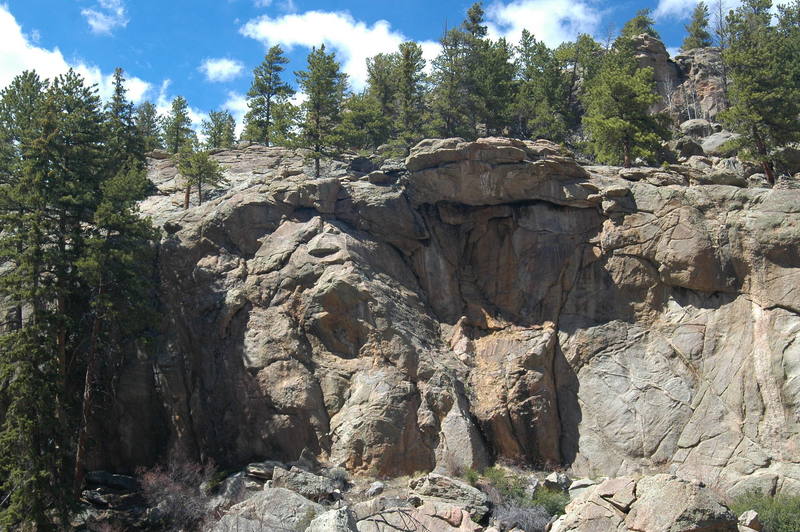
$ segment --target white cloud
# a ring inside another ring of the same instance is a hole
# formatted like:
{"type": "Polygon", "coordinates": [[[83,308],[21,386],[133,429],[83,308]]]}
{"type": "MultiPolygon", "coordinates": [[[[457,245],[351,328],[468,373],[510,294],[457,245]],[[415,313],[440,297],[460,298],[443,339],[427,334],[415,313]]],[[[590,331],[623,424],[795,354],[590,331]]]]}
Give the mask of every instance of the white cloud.
{"type": "MultiPolygon", "coordinates": [[[[662,20],[668,18],[682,19],[686,20],[690,19],[693,11],[697,3],[697,0],[660,0],[653,14],[656,19],[662,20]]],[[[708,6],[710,14],[710,26],[714,27],[714,21],[718,18],[720,9],[723,17],[731,10],[741,6],[742,2],[737,0],[706,0],[706,5],[708,6]]],[[[787,4],[790,0],[780,0],[773,2],[770,12],[774,15],[778,15],[778,6],[787,4]]]]}
{"type": "Polygon", "coordinates": [[[85,9],[81,10],[81,14],[85,17],[93,33],[100,34],[111,34],[112,30],[118,27],[126,27],[129,21],[127,17],[125,5],[122,0],[99,0],[94,9],[85,9]]]}
{"type": "Polygon", "coordinates": [[[543,41],[550,47],[554,47],[566,41],[573,40],[580,33],[595,34],[601,21],[602,13],[587,2],[579,0],[514,0],[508,3],[496,2],[490,5],[486,11],[490,36],[494,38],[504,37],[515,44],[519,39],[523,29],[527,29],[539,40],[543,41]]]}
{"type": "Polygon", "coordinates": [[[258,8],[264,8],[268,7],[272,4],[272,0],[254,0],[254,6],[258,8]]]}
{"type": "MultiPolygon", "coordinates": [[[[6,5],[0,3],[0,35],[4,35],[0,42],[0,87],[5,87],[18,75],[25,70],[34,70],[43,78],[53,78],[68,71],[70,66],[83,76],[88,84],[97,84],[99,95],[106,100],[113,93],[112,74],[105,74],[97,67],[81,62],[71,63],[66,61],[58,47],[51,50],[36,46],[25,35],[6,5]]],[[[126,84],[129,98],[135,103],[142,101],[151,87],[150,83],[135,77],[128,77],[126,84]]]]}
{"type": "MultiPolygon", "coordinates": [[[[239,30],[243,35],[259,40],[266,46],[280,44],[288,48],[299,46],[309,48],[323,44],[337,52],[337,59],[342,62],[344,72],[348,74],[352,87],[356,90],[362,89],[367,83],[366,59],[380,53],[390,53],[396,51],[400,43],[407,40],[404,35],[392,29],[390,23],[384,20],[378,21],[372,25],[354,19],[349,13],[340,12],[309,11],[301,14],[289,14],[274,18],[266,15],[249,21],[239,30]]],[[[424,42],[430,51],[432,46],[424,42]]]]}
{"type": "Polygon", "coordinates": [[[198,69],[204,73],[209,81],[216,82],[224,82],[229,81],[237,77],[243,72],[244,66],[241,61],[225,58],[217,58],[213,59],[205,59],[198,69]]]}

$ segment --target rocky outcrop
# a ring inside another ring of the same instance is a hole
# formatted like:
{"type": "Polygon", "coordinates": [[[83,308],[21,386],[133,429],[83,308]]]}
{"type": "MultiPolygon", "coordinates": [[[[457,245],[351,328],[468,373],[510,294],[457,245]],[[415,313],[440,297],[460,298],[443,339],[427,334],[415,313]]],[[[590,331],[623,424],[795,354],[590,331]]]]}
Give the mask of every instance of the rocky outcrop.
{"type": "Polygon", "coordinates": [[[715,120],[720,111],[724,110],[726,103],[726,91],[724,71],[719,48],[709,47],[685,51],[675,57],[674,61],[681,73],[681,81],[672,92],[668,99],[668,110],[677,122],[690,119],[698,119],[715,120]]]}
{"type": "Polygon", "coordinates": [[[314,179],[305,152],[256,146],[216,153],[231,185],[183,211],[180,178],[166,159],[150,162],[157,193],[142,204],[142,211],[163,229],[159,265],[164,321],[155,359],[131,356],[120,379],[129,408],[102,413],[125,440],[126,452],[94,456],[95,469],[128,470],[170,449],[240,467],[270,459],[293,461],[303,453],[357,473],[392,476],[430,470],[458,472],[505,458],[534,465],[566,464],[580,475],[622,475],[659,468],[735,492],[756,488],[771,491],[799,491],[800,353],[793,340],[800,327],[800,293],[795,289],[800,273],[800,191],[703,185],[704,169],[678,165],[665,169],[583,168],[556,144],[502,139],[424,141],[410,153],[405,170],[393,167],[390,182],[377,182],[343,162],[325,163],[321,179],[314,179]]]}
{"type": "Polygon", "coordinates": [[[637,480],[629,477],[609,479],[580,495],[566,507],[566,513],[551,526],[550,532],[632,531],[641,532],[737,532],[737,519],[711,490],[669,475],[661,474],[637,480]]]}
{"type": "Polygon", "coordinates": [[[683,72],[679,66],[671,60],[667,51],[662,41],[648,34],[641,34],[633,38],[633,44],[635,51],[635,59],[639,68],[652,68],[654,81],[656,90],[662,99],[651,107],[650,112],[659,112],[669,107],[674,89],[683,82],[683,72]]]}

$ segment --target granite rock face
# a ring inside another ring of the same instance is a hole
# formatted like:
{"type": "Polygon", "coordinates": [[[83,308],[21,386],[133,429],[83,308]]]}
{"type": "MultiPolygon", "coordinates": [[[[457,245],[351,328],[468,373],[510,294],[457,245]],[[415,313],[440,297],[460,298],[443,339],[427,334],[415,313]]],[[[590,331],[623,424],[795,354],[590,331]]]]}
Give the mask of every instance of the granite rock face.
{"type": "Polygon", "coordinates": [[[451,474],[504,458],[536,465],[568,464],[580,475],[622,475],[662,469],[729,490],[800,491],[800,349],[794,341],[800,327],[800,191],[697,184],[704,170],[583,168],[556,144],[492,138],[471,142],[455,139],[425,141],[412,150],[404,169],[393,167],[391,181],[376,180],[342,162],[325,163],[321,179],[314,179],[305,152],[255,146],[216,153],[231,185],[182,211],[181,178],[166,159],[152,160],[150,173],[158,191],[141,208],[163,229],[159,265],[164,322],[156,359],[131,359],[119,381],[138,410],[106,413],[135,452],[94,456],[95,469],[130,469],[170,449],[228,464],[297,459],[303,453],[359,473],[390,476],[437,469],[451,474]]]}
{"type": "Polygon", "coordinates": [[[737,519],[712,491],[697,484],[664,473],[638,479],[622,477],[607,480],[581,494],[566,507],[565,513],[551,527],[551,532],[599,532],[603,531],[638,532],[737,532],[737,519]]]}

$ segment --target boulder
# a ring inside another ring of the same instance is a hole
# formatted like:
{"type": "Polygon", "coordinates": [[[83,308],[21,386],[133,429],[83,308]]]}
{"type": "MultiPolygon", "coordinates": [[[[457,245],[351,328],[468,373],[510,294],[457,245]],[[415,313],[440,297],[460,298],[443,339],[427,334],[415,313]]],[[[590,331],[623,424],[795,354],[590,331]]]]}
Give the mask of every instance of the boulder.
{"type": "Polygon", "coordinates": [[[713,133],[712,125],[708,120],[696,118],[687,120],[681,123],[679,127],[680,131],[685,135],[698,139],[705,137],[713,133]]]}
{"type": "Polygon", "coordinates": [[[640,479],[636,486],[636,499],[631,505],[630,510],[625,519],[625,524],[629,529],[653,532],[680,532],[690,530],[700,530],[712,532],[735,532],[737,528],[737,519],[711,490],[690,482],[665,474],[640,479]]]}
{"type": "Polygon", "coordinates": [[[757,512],[753,510],[749,510],[744,512],[739,516],[738,520],[739,528],[740,532],[743,526],[747,530],[753,530],[759,532],[763,530],[763,525],[760,520],[757,512]]]}
{"type": "Polygon", "coordinates": [[[589,488],[568,504],[564,516],[550,528],[559,532],[585,532],[605,530],[626,530],[646,532],[684,532],[688,531],[733,532],[737,530],[736,519],[712,491],[697,484],[678,479],[672,475],[661,474],[635,480],[629,477],[609,479],[593,488],[589,488]]]}
{"type": "Polygon", "coordinates": [[[669,142],[667,146],[681,158],[686,158],[694,156],[701,156],[705,155],[703,149],[697,141],[687,135],[678,139],[669,142]]]}
{"type": "Polygon", "coordinates": [[[373,498],[381,494],[385,489],[385,483],[378,481],[373,482],[365,492],[365,496],[369,498],[373,498]]]}
{"type": "Polygon", "coordinates": [[[285,488],[297,493],[308,499],[318,502],[335,499],[339,497],[339,489],[335,481],[329,478],[312,474],[295,467],[290,470],[287,470],[276,466],[273,471],[272,480],[272,488],[285,488]]]}
{"type": "Polygon", "coordinates": [[[565,474],[561,472],[553,472],[545,477],[544,482],[545,487],[553,490],[567,492],[569,489],[572,483],[571,479],[565,474]]]}
{"type": "Polygon", "coordinates": [[[572,481],[569,486],[568,491],[571,500],[575,498],[597,484],[597,482],[591,479],[585,478],[572,481]]]}
{"type": "Polygon", "coordinates": [[[285,469],[285,467],[281,462],[271,461],[265,461],[263,462],[251,463],[246,466],[245,472],[247,476],[263,480],[271,480],[273,476],[273,472],[276,467],[279,468],[285,469]]]}
{"type": "Polygon", "coordinates": [[[471,517],[477,521],[481,520],[488,511],[487,496],[479,490],[463,482],[435,473],[430,473],[409,481],[409,487],[413,492],[422,497],[425,501],[449,503],[460,507],[467,511],[471,517]]]}
{"type": "MultiPolygon", "coordinates": [[[[228,513],[229,518],[249,525],[248,521],[258,522],[263,529],[287,529],[299,532],[304,532],[314,519],[325,511],[323,506],[311,501],[292,491],[282,488],[268,488],[244,501],[231,507],[228,513]]],[[[218,525],[215,529],[221,532],[227,530],[218,525]]]]}
{"type": "Polygon", "coordinates": [[[726,147],[726,143],[727,143],[740,137],[740,135],[738,134],[723,130],[712,134],[702,139],[701,146],[705,154],[710,155],[726,156],[731,154],[730,150],[726,147]]]}
{"type": "Polygon", "coordinates": [[[313,519],[305,532],[357,532],[356,522],[351,512],[346,508],[340,508],[325,512],[313,519]]]}

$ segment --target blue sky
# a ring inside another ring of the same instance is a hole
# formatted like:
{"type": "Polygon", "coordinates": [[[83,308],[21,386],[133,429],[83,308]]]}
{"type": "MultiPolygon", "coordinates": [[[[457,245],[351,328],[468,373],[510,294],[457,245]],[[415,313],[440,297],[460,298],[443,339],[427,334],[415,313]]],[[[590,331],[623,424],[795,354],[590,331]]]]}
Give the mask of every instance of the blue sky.
{"type": "MultiPolygon", "coordinates": [[[[229,108],[238,119],[246,109],[244,96],[249,86],[251,73],[270,44],[282,44],[291,59],[287,81],[294,84],[293,70],[303,69],[310,46],[323,42],[335,51],[356,90],[364,85],[365,74],[364,59],[379,52],[393,51],[399,43],[410,38],[421,43],[427,57],[436,56],[436,42],[445,27],[459,24],[472,1],[302,0],[10,0],[0,4],[0,86],[4,86],[23,69],[35,69],[48,78],[73,67],[98,86],[102,96],[109,94],[111,72],[118,65],[126,70],[130,97],[135,101],[151,100],[164,110],[173,96],[182,95],[189,101],[196,122],[212,109],[229,108]]],[[[656,0],[651,2],[583,0],[489,0],[484,2],[491,34],[515,40],[524,27],[552,46],[572,38],[581,31],[603,40],[642,7],[656,9],[657,28],[669,49],[678,47],[683,37],[683,25],[696,0],[656,0]]]]}

